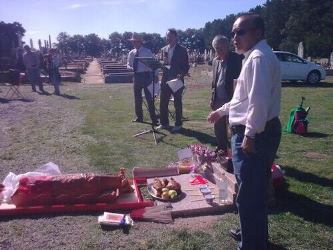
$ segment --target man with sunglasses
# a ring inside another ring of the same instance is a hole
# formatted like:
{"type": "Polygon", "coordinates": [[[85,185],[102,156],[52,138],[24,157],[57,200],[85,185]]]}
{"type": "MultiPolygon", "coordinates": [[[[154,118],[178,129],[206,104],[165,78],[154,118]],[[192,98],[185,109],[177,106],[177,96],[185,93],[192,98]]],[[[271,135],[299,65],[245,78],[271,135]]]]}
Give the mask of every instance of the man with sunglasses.
{"type": "Polygon", "coordinates": [[[238,79],[233,97],[230,101],[217,110],[210,113],[207,120],[214,123],[224,116],[229,114],[229,121],[232,132],[231,145],[234,170],[239,189],[236,202],[239,214],[241,227],[241,240],[238,245],[238,249],[250,249],[263,250],[267,249],[268,239],[268,219],[266,198],[271,168],[281,139],[281,125],[279,120],[281,91],[280,70],[280,65],[278,60],[264,38],[265,29],[263,19],[257,15],[249,14],[237,18],[232,29],[232,39],[237,53],[244,55],[242,70],[238,79]]]}
{"type": "MultiPolygon", "coordinates": [[[[212,61],[213,74],[212,89],[212,93],[211,97],[210,106],[214,111],[219,108],[224,104],[230,101],[232,97],[233,93],[233,80],[238,78],[241,69],[242,63],[242,57],[234,52],[230,51],[229,44],[229,39],[222,35],[218,35],[213,38],[212,45],[216,53],[216,57],[212,61]]],[[[227,116],[225,116],[220,119],[214,124],[214,130],[217,142],[217,146],[216,151],[222,151],[227,154],[228,145],[227,132],[227,116]]]]}

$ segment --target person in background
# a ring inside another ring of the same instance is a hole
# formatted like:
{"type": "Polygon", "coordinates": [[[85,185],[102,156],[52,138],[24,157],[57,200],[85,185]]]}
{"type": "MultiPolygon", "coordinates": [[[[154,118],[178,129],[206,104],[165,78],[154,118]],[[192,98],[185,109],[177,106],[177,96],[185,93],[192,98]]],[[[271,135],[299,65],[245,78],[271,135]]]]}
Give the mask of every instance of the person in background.
{"type": "Polygon", "coordinates": [[[184,84],[184,76],[187,75],[190,67],[188,54],[186,48],[178,44],[178,37],[176,29],[169,29],[166,34],[167,45],[161,49],[162,53],[162,60],[165,64],[165,68],[163,71],[161,82],[160,110],[160,122],[161,124],[159,128],[165,129],[169,129],[169,121],[168,117],[169,113],[168,106],[171,95],[173,95],[174,99],[175,114],[176,118],[175,125],[172,130],[172,132],[179,132],[182,127],[182,95],[184,88],[184,86],[179,89],[174,93],[166,82],[175,79],[180,79],[184,84]]]}
{"type": "Polygon", "coordinates": [[[149,57],[153,58],[154,56],[151,50],[142,46],[142,37],[138,34],[134,34],[130,40],[134,48],[134,49],[129,52],[127,60],[127,68],[133,70],[134,74],[133,83],[134,81],[134,92],[135,110],[136,118],[131,122],[143,122],[142,95],[142,90],[144,90],[146,100],[148,105],[148,109],[153,126],[157,126],[158,122],[155,110],[154,100],[148,88],[148,87],[152,82],[153,73],[151,69],[138,60],[138,57],[149,57]]]}
{"type": "Polygon", "coordinates": [[[48,65],[48,70],[50,81],[53,84],[54,88],[54,94],[56,95],[60,95],[60,91],[61,77],[59,70],[60,64],[61,66],[61,61],[60,56],[57,49],[52,48],[52,49],[49,50],[48,65]]]}
{"type": "MultiPolygon", "coordinates": [[[[234,52],[230,51],[229,45],[229,41],[227,37],[220,35],[216,35],[212,42],[212,46],[215,51],[217,56],[213,59],[212,64],[213,70],[212,93],[210,102],[210,106],[212,110],[216,110],[226,103],[230,101],[232,97],[233,93],[233,81],[238,78],[242,65],[242,56],[234,52]]],[[[222,150],[225,155],[227,154],[228,144],[227,131],[228,133],[228,116],[224,116],[214,124],[214,130],[217,142],[217,146],[216,151],[222,150]]]]}
{"type": "MultiPolygon", "coordinates": [[[[264,37],[265,29],[263,20],[259,15],[249,14],[238,17],[233,25],[231,36],[237,53],[244,55],[242,69],[238,79],[232,99],[217,110],[210,113],[207,120],[214,123],[227,114],[232,132],[231,144],[232,148],[232,160],[236,179],[239,187],[236,202],[239,214],[241,230],[241,235],[238,249],[263,250],[268,249],[268,227],[267,200],[267,193],[272,164],[275,158],[281,138],[281,126],[279,118],[281,94],[280,64],[264,37]]],[[[235,230],[229,232],[234,236],[235,230]]]]}
{"type": "Polygon", "coordinates": [[[34,92],[36,92],[36,83],[39,87],[39,89],[43,94],[44,92],[43,85],[40,76],[40,57],[37,52],[35,52],[31,51],[31,49],[28,45],[24,45],[24,50],[26,51],[23,56],[23,60],[26,71],[28,82],[31,84],[33,93],[34,92]]]}

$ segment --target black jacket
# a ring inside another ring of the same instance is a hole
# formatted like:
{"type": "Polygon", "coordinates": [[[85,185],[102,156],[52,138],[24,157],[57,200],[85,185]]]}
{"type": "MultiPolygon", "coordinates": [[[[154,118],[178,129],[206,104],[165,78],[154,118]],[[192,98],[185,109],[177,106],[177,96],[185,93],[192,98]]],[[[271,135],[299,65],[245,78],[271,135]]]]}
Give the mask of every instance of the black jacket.
{"type": "MultiPolygon", "coordinates": [[[[169,70],[164,70],[162,78],[162,83],[164,83],[167,81],[177,78],[177,75],[181,74],[179,75],[185,76],[188,72],[190,68],[188,54],[186,48],[176,43],[175,47],[171,61],[169,70]]],[[[162,49],[162,53],[164,57],[164,55],[163,51],[167,48],[165,47],[163,48],[162,49]]]]}
{"type": "MultiPolygon", "coordinates": [[[[227,102],[228,102],[232,99],[234,89],[233,88],[233,80],[238,78],[241,70],[243,56],[238,54],[234,52],[229,52],[227,60],[226,68],[225,75],[226,73],[225,80],[226,78],[225,90],[227,94],[227,102]]],[[[213,71],[212,91],[212,95],[211,97],[212,103],[215,108],[219,108],[216,106],[222,106],[223,104],[224,103],[220,103],[217,99],[216,92],[217,82],[219,78],[218,71],[218,65],[217,60],[218,59],[214,58],[212,63],[213,71]]]]}

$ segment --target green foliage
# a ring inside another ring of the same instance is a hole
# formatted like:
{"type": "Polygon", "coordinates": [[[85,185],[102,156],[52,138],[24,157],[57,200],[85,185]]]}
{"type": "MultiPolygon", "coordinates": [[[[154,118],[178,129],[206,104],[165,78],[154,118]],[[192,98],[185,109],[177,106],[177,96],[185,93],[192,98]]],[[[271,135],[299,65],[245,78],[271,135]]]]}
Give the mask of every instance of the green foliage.
{"type": "Polygon", "coordinates": [[[4,57],[5,56],[9,57],[13,55],[11,50],[13,44],[15,48],[18,47],[19,41],[19,36],[23,36],[25,32],[25,30],[20,23],[16,22],[10,23],[6,23],[2,21],[0,21],[0,57],[4,57]]]}
{"type": "MultiPolygon", "coordinates": [[[[318,57],[328,57],[333,49],[333,6],[330,0],[267,0],[265,4],[257,6],[249,10],[250,13],[256,13],[263,17],[266,27],[266,38],[274,50],[285,50],[296,53],[299,42],[303,42],[305,49],[305,56],[318,57]]],[[[59,42],[58,47],[66,51],[70,51],[78,53],[83,50],[89,55],[98,56],[103,52],[111,50],[111,54],[127,53],[132,47],[131,43],[127,40],[132,36],[132,32],[125,32],[122,34],[114,32],[109,35],[109,39],[104,41],[92,34],[84,37],[79,35],[71,37],[68,34],[61,32],[58,37],[59,42]]],[[[180,43],[192,51],[194,50],[202,52],[207,49],[211,48],[211,42],[216,35],[221,34],[230,38],[230,33],[234,22],[237,17],[245,13],[229,14],[224,18],[214,20],[206,23],[204,27],[200,29],[189,28],[184,31],[178,29],[179,39],[180,43]]],[[[160,34],[152,33],[142,33],[147,47],[156,53],[165,43],[160,34]]]]}

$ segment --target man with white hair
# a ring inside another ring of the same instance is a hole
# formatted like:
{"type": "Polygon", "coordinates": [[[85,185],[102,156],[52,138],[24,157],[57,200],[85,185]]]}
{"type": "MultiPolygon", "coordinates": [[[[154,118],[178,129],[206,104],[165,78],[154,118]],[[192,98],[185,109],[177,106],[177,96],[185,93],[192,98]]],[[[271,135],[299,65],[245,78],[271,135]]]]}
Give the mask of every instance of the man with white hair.
{"type": "MultiPolygon", "coordinates": [[[[229,44],[229,39],[222,35],[218,35],[213,38],[212,45],[216,53],[216,57],[212,61],[213,74],[212,89],[212,93],[210,102],[210,106],[212,110],[216,110],[226,103],[230,101],[232,97],[233,93],[233,83],[234,79],[237,79],[241,70],[242,62],[242,57],[238,54],[234,52],[230,51],[229,44]]],[[[228,145],[227,132],[228,116],[224,116],[220,119],[214,123],[214,130],[217,142],[217,146],[216,151],[222,151],[227,154],[228,145]]]]}

